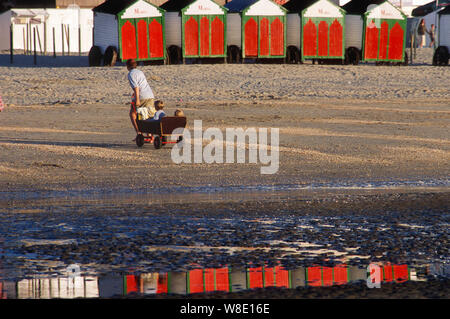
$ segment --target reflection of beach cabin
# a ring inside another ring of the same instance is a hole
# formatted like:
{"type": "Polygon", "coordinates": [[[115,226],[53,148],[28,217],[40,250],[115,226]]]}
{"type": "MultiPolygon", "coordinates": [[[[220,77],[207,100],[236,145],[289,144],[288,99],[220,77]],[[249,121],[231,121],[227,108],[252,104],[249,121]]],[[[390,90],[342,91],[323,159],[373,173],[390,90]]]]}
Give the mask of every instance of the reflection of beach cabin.
{"type": "Polygon", "coordinates": [[[226,57],[226,9],[211,0],[170,0],[161,6],[166,12],[166,33],[167,45],[169,53],[169,60],[171,64],[181,63],[181,59],[192,58],[221,58],[226,57]]]}
{"type": "Polygon", "coordinates": [[[276,266],[274,267],[256,267],[248,268],[247,273],[247,288],[252,289],[256,288],[273,287],[281,287],[290,288],[291,286],[290,272],[280,266],[276,266]]]}
{"type": "Polygon", "coordinates": [[[306,281],[307,285],[312,286],[327,286],[340,285],[345,284],[349,282],[349,271],[347,265],[339,265],[335,267],[329,267],[315,266],[306,268],[306,281]]]}
{"type": "Polygon", "coordinates": [[[224,291],[228,292],[231,291],[229,272],[229,268],[210,268],[206,269],[195,269],[188,272],[187,277],[187,292],[190,294],[194,293],[198,293],[218,291],[224,291]]]}
{"type": "Polygon", "coordinates": [[[386,282],[391,282],[396,281],[394,282],[401,283],[410,280],[410,272],[408,266],[404,264],[405,265],[393,265],[387,264],[382,267],[382,271],[383,281],[386,282]]]}
{"type": "Polygon", "coordinates": [[[345,56],[345,39],[344,35],[345,23],[345,11],[331,1],[327,0],[319,0],[315,1],[307,0],[291,0],[283,6],[289,10],[288,19],[288,43],[289,47],[287,55],[287,61],[293,63],[297,63],[300,55],[303,62],[306,59],[316,59],[323,61],[322,59],[337,59],[344,60],[345,56]]]}
{"type": "Polygon", "coordinates": [[[437,47],[434,53],[433,60],[433,65],[448,65],[450,57],[450,5],[445,8],[437,14],[437,33],[436,35],[437,47]]]}
{"type": "Polygon", "coordinates": [[[406,17],[403,12],[388,1],[380,0],[353,0],[342,7],[347,12],[346,19],[346,37],[345,41],[346,47],[346,59],[348,63],[357,64],[361,61],[371,61],[379,63],[392,62],[403,62],[407,63],[407,58],[405,50],[406,36],[406,17]]]}
{"type": "Polygon", "coordinates": [[[241,58],[284,58],[286,50],[286,14],[287,10],[281,6],[269,0],[233,0],[224,6],[229,10],[228,19],[228,46],[231,51],[229,58],[229,62],[239,62],[241,58]]]}
{"type": "Polygon", "coordinates": [[[164,25],[164,10],[159,8],[145,0],[126,0],[119,2],[112,0],[107,0],[102,4],[94,8],[94,44],[89,54],[89,59],[90,65],[99,65],[102,57],[105,65],[114,65],[118,57],[123,61],[133,58],[138,61],[161,60],[165,60],[164,25]]]}

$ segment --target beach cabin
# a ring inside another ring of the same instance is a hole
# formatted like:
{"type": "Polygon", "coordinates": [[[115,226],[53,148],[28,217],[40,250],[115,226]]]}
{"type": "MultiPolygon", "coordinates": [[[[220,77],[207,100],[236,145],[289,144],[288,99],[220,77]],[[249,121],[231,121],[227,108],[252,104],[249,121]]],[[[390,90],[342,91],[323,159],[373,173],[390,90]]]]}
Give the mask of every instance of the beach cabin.
{"type": "Polygon", "coordinates": [[[309,59],[317,60],[320,62],[327,60],[339,60],[344,61],[345,57],[345,38],[344,34],[345,26],[345,11],[332,1],[328,0],[291,0],[283,6],[289,10],[288,17],[288,43],[287,62],[294,63],[298,63],[299,56],[302,61],[309,59]]]}
{"type": "Polygon", "coordinates": [[[35,46],[38,54],[55,53],[83,53],[88,52],[92,45],[93,15],[91,9],[82,9],[77,6],[72,6],[63,9],[49,8],[32,8],[28,9],[24,8],[14,8],[6,11],[0,14],[0,51],[13,49],[14,50],[24,50],[24,52],[29,52],[33,51],[35,46]]]}
{"type": "Polygon", "coordinates": [[[345,34],[346,60],[348,63],[357,64],[361,61],[374,62],[378,64],[382,64],[394,62],[402,62],[407,63],[407,55],[405,51],[406,37],[406,25],[407,21],[406,16],[401,10],[388,1],[380,0],[353,0],[342,7],[346,12],[346,29],[345,34]]]}
{"type": "Polygon", "coordinates": [[[233,0],[224,6],[229,10],[228,17],[228,45],[232,62],[239,62],[240,58],[284,58],[286,53],[286,16],[287,10],[283,7],[269,0],[233,0]]]}
{"type": "Polygon", "coordinates": [[[164,11],[158,7],[145,0],[125,0],[120,2],[113,0],[108,0],[93,9],[94,15],[94,35],[93,46],[89,53],[89,64],[94,66],[100,64],[103,57],[103,65],[113,66],[118,58],[123,61],[133,58],[139,61],[164,60],[166,56],[164,33],[164,11]]]}
{"type": "Polygon", "coordinates": [[[437,46],[433,56],[433,65],[448,65],[450,57],[450,6],[447,6],[446,8],[438,12],[437,17],[437,27],[436,25],[437,32],[436,36],[437,46]]]}
{"type": "Polygon", "coordinates": [[[167,45],[169,53],[169,60],[171,64],[176,64],[182,61],[186,63],[186,58],[225,58],[227,54],[226,47],[226,20],[227,10],[212,0],[169,0],[160,7],[166,11],[166,33],[167,45]]]}

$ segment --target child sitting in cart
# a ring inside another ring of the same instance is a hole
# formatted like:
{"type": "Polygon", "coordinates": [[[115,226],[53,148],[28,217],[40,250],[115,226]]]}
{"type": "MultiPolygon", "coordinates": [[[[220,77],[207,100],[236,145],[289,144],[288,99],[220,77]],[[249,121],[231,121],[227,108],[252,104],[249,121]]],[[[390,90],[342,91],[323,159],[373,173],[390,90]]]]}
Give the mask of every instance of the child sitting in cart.
{"type": "Polygon", "coordinates": [[[149,121],[159,121],[166,115],[164,111],[163,112],[164,105],[163,101],[159,100],[157,100],[154,104],[156,111],[156,112],[153,117],[153,118],[146,120],[149,121]]]}

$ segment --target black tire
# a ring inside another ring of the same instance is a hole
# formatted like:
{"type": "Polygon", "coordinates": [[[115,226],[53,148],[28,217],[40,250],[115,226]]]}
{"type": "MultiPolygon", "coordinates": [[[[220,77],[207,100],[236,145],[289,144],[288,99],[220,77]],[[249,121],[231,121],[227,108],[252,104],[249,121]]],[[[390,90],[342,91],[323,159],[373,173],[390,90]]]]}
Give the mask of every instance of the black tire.
{"type": "Polygon", "coordinates": [[[347,49],[345,53],[345,64],[349,64],[358,65],[360,61],[360,53],[358,49],[353,47],[351,47],[347,49]]]}
{"type": "Polygon", "coordinates": [[[450,55],[447,47],[443,46],[439,46],[435,51],[433,57],[433,65],[437,66],[441,66],[448,65],[449,63],[449,61],[450,55]]]}
{"type": "Polygon", "coordinates": [[[89,62],[89,66],[100,66],[102,61],[103,56],[99,47],[97,46],[92,46],[89,52],[88,58],[89,62]]]}
{"type": "Polygon", "coordinates": [[[182,60],[182,55],[181,48],[175,45],[171,45],[173,46],[168,47],[167,52],[167,64],[180,64],[182,60]]]}
{"type": "Polygon", "coordinates": [[[105,51],[103,58],[103,65],[106,66],[113,66],[116,64],[118,55],[118,51],[117,51],[116,47],[112,46],[108,46],[106,50],[105,51]]]}
{"type": "Polygon", "coordinates": [[[408,66],[409,62],[409,57],[407,52],[405,52],[404,59],[404,61],[400,64],[403,66],[408,66]]]}
{"type": "Polygon", "coordinates": [[[159,137],[158,135],[154,137],[154,141],[153,142],[155,149],[160,149],[162,145],[160,135],[159,137]]]}
{"type": "Polygon", "coordinates": [[[136,137],[136,144],[138,147],[142,147],[144,144],[145,140],[143,135],[142,134],[138,134],[136,137]]]}
{"type": "Polygon", "coordinates": [[[296,64],[300,63],[300,51],[294,46],[290,46],[287,48],[286,59],[286,63],[291,64],[296,64]]]}
{"type": "Polygon", "coordinates": [[[233,45],[232,45],[227,48],[227,63],[240,63],[241,61],[241,54],[240,50],[237,46],[233,45]]]}

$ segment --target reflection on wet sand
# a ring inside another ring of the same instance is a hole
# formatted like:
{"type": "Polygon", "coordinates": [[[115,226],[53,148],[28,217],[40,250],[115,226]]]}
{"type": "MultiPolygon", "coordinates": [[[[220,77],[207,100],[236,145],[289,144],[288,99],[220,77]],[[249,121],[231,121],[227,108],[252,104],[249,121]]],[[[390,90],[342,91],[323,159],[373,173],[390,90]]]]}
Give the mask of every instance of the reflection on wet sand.
{"type": "MultiPolygon", "coordinates": [[[[251,267],[240,269],[232,269],[228,267],[218,268],[200,268],[182,272],[154,273],[146,273],[138,275],[128,274],[111,274],[99,276],[76,276],[26,279],[15,282],[0,282],[0,299],[46,299],[61,298],[65,299],[80,298],[107,298],[137,294],[147,295],[164,294],[173,294],[186,295],[199,293],[224,292],[236,292],[258,288],[276,287],[292,289],[299,287],[327,287],[337,285],[343,285],[360,281],[367,282],[368,278],[372,279],[370,269],[342,264],[334,267],[315,266],[298,268],[289,270],[280,266],[268,267],[251,267]]],[[[380,276],[378,280],[382,283],[402,283],[408,281],[424,281],[427,275],[448,276],[448,268],[439,264],[427,265],[425,273],[418,275],[415,269],[405,264],[387,264],[378,264],[380,271],[380,276]]]]}

